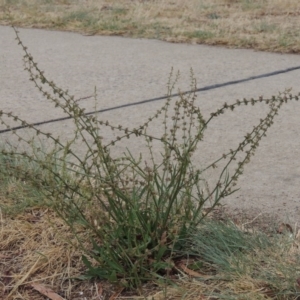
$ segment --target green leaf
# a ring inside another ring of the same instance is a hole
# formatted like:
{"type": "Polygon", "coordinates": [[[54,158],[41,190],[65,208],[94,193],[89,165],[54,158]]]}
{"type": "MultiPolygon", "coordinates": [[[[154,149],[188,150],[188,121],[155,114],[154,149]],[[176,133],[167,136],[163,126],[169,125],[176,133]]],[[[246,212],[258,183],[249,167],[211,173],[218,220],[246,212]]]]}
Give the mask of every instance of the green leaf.
{"type": "Polygon", "coordinates": [[[108,278],[109,281],[113,283],[113,282],[117,282],[118,280],[115,269],[114,272],[113,270],[108,278]]]}
{"type": "Polygon", "coordinates": [[[161,259],[165,254],[168,249],[168,247],[164,245],[165,246],[160,246],[160,247],[157,254],[155,258],[157,259],[155,260],[161,260],[161,259]]]}

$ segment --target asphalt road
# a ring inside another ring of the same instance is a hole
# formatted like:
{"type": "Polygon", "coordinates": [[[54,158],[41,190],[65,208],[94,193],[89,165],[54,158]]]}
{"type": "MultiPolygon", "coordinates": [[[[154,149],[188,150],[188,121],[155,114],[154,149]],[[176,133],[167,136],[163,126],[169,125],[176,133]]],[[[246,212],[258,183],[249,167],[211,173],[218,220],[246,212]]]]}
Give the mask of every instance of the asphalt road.
{"type": "MultiPolygon", "coordinates": [[[[166,95],[168,78],[172,67],[181,74],[178,86],[183,92],[190,89],[190,70],[192,67],[199,88],[211,86],[207,90],[199,91],[196,102],[206,118],[225,102],[230,103],[243,98],[271,97],[288,88],[292,88],[292,93],[300,92],[300,69],[294,70],[259,78],[249,78],[284,70],[300,66],[300,55],[285,55],[237,49],[229,49],[199,45],[173,44],[155,40],[133,39],[117,37],[85,36],[73,33],[28,29],[20,29],[20,37],[46,76],[63,89],[68,89],[77,99],[93,94],[95,86],[97,90],[96,109],[106,109],[128,104],[132,105],[99,113],[99,119],[108,120],[113,124],[120,124],[131,127],[141,124],[163,104],[165,100],[158,100],[140,104],[134,103],[166,95]],[[237,82],[213,87],[212,86],[237,80],[237,82]]],[[[292,102],[282,108],[267,136],[262,142],[251,163],[247,165],[244,173],[239,182],[240,190],[224,201],[229,207],[255,210],[262,213],[274,213],[290,222],[300,221],[300,102],[292,102]]],[[[36,90],[23,68],[22,57],[22,50],[15,40],[15,33],[11,27],[0,27],[0,110],[12,112],[32,123],[63,117],[64,113],[56,108],[36,90]]],[[[218,157],[225,151],[239,143],[241,139],[266,112],[266,105],[253,107],[243,107],[218,118],[207,130],[204,140],[196,154],[195,163],[201,165],[218,157]]],[[[41,130],[50,131],[65,138],[71,138],[74,128],[70,119],[40,126],[41,130]]],[[[95,111],[95,100],[91,98],[79,102],[88,111],[95,111]]],[[[138,140],[128,143],[133,154],[145,151],[138,140]]],[[[1,141],[9,141],[11,133],[0,134],[1,141]]],[[[154,123],[153,133],[159,133],[161,124],[154,123]]],[[[109,140],[115,134],[104,130],[103,134],[109,140]]],[[[123,152],[126,146],[118,146],[117,150],[123,152]]],[[[0,124],[0,130],[6,128],[0,124]]]]}

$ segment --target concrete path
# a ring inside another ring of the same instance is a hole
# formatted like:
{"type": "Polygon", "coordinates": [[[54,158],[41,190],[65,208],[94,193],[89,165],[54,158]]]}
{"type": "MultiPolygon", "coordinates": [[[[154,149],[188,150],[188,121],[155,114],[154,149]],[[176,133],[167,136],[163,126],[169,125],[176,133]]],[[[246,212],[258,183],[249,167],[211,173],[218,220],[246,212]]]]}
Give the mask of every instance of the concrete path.
{"type": "MultiPolygon", "coordinates": [[[[116,37],[87,36],[71,33],[29,29],[20,29],[20,37],[47,76],[63,89],[67,89],[77,98],[92,95],[96,85],[98,94],[97,109],[103,109],[153,98],[165,95],[167,90],[166,86],[171,67],[181,72],[181,79],[178,85],[182,91],[189,90],[190,67],[194,72],[199,88],[242,79],[300,66],[300,55],[285,55],[197,45],[172,44],[154,40],[132,39],[116,37]]],[[[300,220],[300,102],[291,102],[282,109],[267,137],[261,144],[255,156],[247,167],[239,183],[240,190],[224,201],[231,207],[246,209],[254,208],[263,213],[276,213],[284,219],[288,218],[292,222],[300,220]]],[[[2,110],[11,111],[32,123],[65,116],[41,96],[28,79],[28,75],[23,69],[21,48],[16,44],[14,31],[8,27],[0,27],[0,105],[2,110]]],[[[269,97],[292,86],[294,94],[300,92],[300,69],[293,71],[208,90],[198,93],[197,103],[206,117],[226,102],[230,103],[243,98],[256,98],[261,95],[269,97]]],[[[266,105],[255,107],[245,107],[226,114],[213,123],[206,133],[203,145],[196,157],[196,163],[202,164],[220,156],[225,150],[234,147],[266,111],[266,105]]],[[[100,113],[99,118],[130,127],[143,123],[150,116],[163,104],[161,100],[100,113]]],[[[71,121],[62,121],[41,126],[41,129],[68,137],[73,133],[71,121]]],[[[95,104],[94,99],[88,99],[80,102],[89,111],[94,110],[95,104]]],[[[136,145],[131,145],[134,151],[139,152],[138,141],[136,145]]],[[[9,137],[9,133],[0,135],[3,141],[9,137]]],[[[0,130],[5,128],[0,124],[0,130]]]]}

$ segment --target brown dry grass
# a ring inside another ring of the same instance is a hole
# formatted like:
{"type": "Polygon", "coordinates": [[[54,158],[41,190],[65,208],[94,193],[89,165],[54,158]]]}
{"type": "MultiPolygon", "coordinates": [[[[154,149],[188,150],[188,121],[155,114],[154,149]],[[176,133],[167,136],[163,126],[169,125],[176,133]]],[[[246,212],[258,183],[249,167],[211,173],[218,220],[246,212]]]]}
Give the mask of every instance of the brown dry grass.
{"type": "MultiPolygon", "coordinates": [[[[32,288],[31,284],[37,283],[47,287],[51,287],[55,292],[69,299],[74,299],[78,289],[77,284],[68,278],[78,276],[83,269],[79,251],[66,242],[66,238],[70,236],[68,229],[54,214],[46,209],[39,209],[26,210],[24,213],[14,217],[2,216],[1,223],[0,241],[1,256],[0,272],[1,276],[0,299],[44,299],[43,296],[32,288]]],[[[96,288],[91,284],[81,284],[79,290],[83,292],[83,296],[88,296],[91,300],[96,288]]]]}
{"type": "Polygon", "coordinates": [[[43,28],[74,31],[86,34],[117,35],[134,37],[153,38],[174,42],[181,42],[202,43],[212,45],[224,45],[229,47],[250,48],[269,51],[291,53],[300,53],[300,2],[296,0],[191,0],[125,0],[121,1],[111,0],[0,0],[0,4],[4,9],[0,10],[0,24],[13,24],[17,26],[43,28]]]}

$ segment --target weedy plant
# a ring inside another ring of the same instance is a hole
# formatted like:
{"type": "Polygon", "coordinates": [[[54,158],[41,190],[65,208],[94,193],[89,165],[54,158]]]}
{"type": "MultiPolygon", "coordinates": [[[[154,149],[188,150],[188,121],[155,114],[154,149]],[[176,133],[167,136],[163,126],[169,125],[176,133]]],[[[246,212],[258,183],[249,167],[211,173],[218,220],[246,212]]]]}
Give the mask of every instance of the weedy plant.
{"type": "Polygon", "coordinates": [[[165,278],[176,270],[176,259],[188,252],[186,246],[189,235],[203,220],[207,215],[203,209],[209,200],[212,210],[225,197],[234,192],[237,181],[243,170],[273,122],[275,116],[283,104],[293,99],[298,100],[298,96],[293,96],[287,91],[271,99],[263,98],[239,101],[232,104],[226,103],[205,120],[195,103],[196,95],[196,83],[193,74],[191,78],[192,92],[181,94],[175,102],[171,102],[171,95],[177,81],[177,76],[173,81],[171,75],[168,87],[168,98],[159,111],[146,122],[135,128],[125,128],[121,125],[113,125],[106,121],[102,121],[92,114],[86,114],[74,97],[47,79],[25,47],[16,31],[17,40],[24,51],[24,63],[32,81],[42,94],[71,118],[76,129],[73,137],[66,142],[42,130],[13,114],[1,111],[1,121],[9,130],[13,121],[29,129],[34,134],[27,138],[16,130],[10,131],[25,147],[21,152],[18,147],[2,150],[2,156],[8,161],[15,161],[0,169],[2,173],[30,183],[44,195],[45,201],[70,227],[73,233],[78,239],[85,254],[82,258],[87,268],[85,278],[99,277],[122,285],[128,288],[139,288],[141,284],[150,280],[165,278]],[[221,155],[219,159],[200,169],[196,168],[192,161],[192,157],[203,138],[203,134],[209,123],[222,114],[235,109],[238,105],[265,103],[270,107],[267,115],[244,138],[235,149],[221,155]],[[123,155],[112,155],[114,147],[131,138],[145,141],[149,155],[147,159],[141,156],[135,157],[129,148],[123,155]],[[203,191],[206,171],[213,168],[223,162],[217,182],[208,192],[203,191]],[[154,121],[162,118],[162,135],[158,136],[148,133],[154,121]],[[118,132],[118,136],[106,144],[99,133],[110,130],[118,132]],[[86,151],[82,158],[77,151],[78,142],[85,146],[86,151]],[[152,147],[161,150],[161,155],[157,158],[152,147]],[[24,168],[23,160],[35,168],[24,168]],[[237,166],[229,173],[229,167],[233,164],[237,166]],[[41,148],[40,145],[47,141],[47,147],[41,148]],[[91,247],[87,246],[87,239],[91,247]]]}

